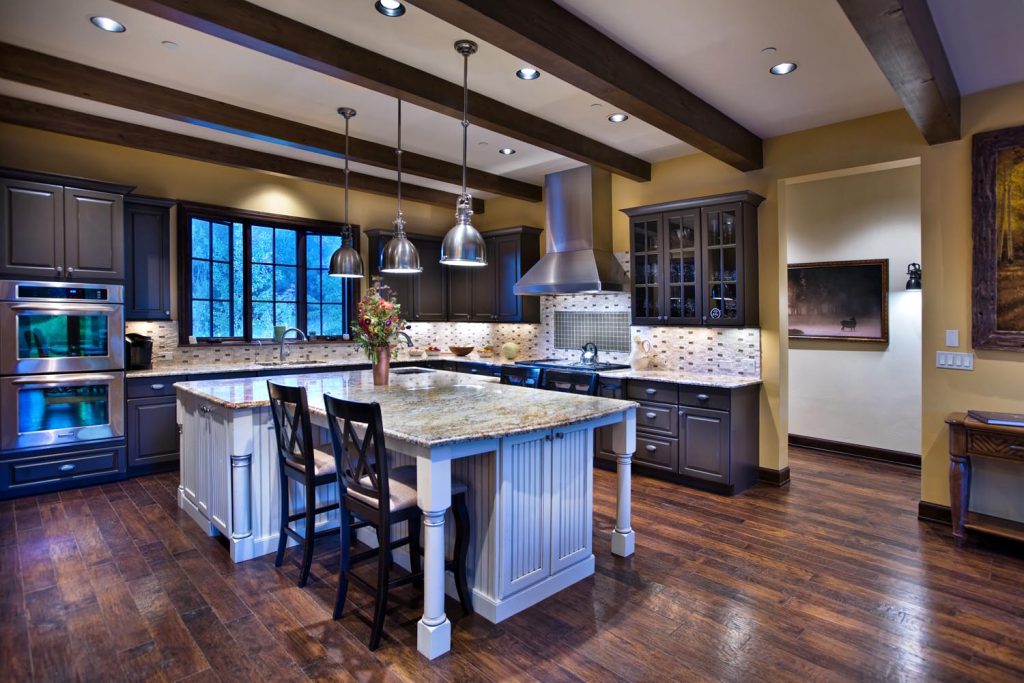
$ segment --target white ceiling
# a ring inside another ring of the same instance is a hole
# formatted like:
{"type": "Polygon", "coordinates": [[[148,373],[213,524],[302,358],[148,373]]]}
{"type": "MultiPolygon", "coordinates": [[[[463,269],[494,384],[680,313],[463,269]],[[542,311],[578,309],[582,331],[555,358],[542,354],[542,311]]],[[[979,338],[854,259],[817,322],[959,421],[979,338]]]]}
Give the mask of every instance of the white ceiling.
{"type": "Polygon", "coordinates": [[[1024,81],[1024,0],[928,0],[928,4],[960,91],[964,95],[1024,81]]]}
{"type": "MultiPolygon", "coordinates": [[[[604,0],[557,0],[561,4],[760,136],[768,137],[899,108],[900,103],[835,0],[645,0],[639,3],[604,0]],[[767,68],[778,61],[796,61],[800,68],[787,77],[770,76],[767,68]],[[769,45],[778,49],[774,56],[760,52],[769,45]]],[[[133,77],[323,128],[342,130],[336,107],[351,106],[360,112],[351,125],[352,135],[381,143],[395,143],[395,101],[390,97],[316,73],[129,8],[109,0],[0,0],[0,40],[133,77]],[[125,34],[109,34],[93,28],[87,17],[98,14],[114,17],[129,27],[125,34]],[[161,41],[177,42],[177,49],[162,47],[161,41]]],[[[694,152],[693,148],[633,117],[621,125],[607,122],[615,108],[547,74],[529,83],[515,78],[514,71],[525,64],[515,57],[481,41],[480,51],[470,59],[470,86],[474,90],[652,162],[694,152]]],[[[461,82],[461,59],[451,45],[467,34],[410,5],[404,17],[390,20],[374,11],[372,0],[254,0],[257,4],[454,82],[461,82]]],[[[340,160],[323,155],[0,81],[0,93],[319,163],[341,167],[340,160]]],[[[546,173],[576,166],[579,162],[471,125],[469,159],[472,167],[539,184],[546,173]],[[518,151],[514,156],[499,156],[497,150],[508,145],[518,151]]],[[[988,41],[980,58],[972,43],[952,38],[946,47],[965,92],[1024,79],[1019,41],[988,41]],[[1017,69],[984,63],[987,58],[1017,69]]],[[[456,119],[408,104],[403,107],[405,149],[459,163],[461,126],[456,119]]],[[[993,21],[1010,33],[1024,0],[985,0],[985,7],[998,7],[992,19],[978,20],[977,3],[960,0],[932,0],[940,30],[959,35],[952,27],[963,24],[972,31],[989,30],[993,21]]],[[[410,177],[410,181],[454,192],[452,185],[410,177]]],[[[390,172],[354,164],[353,169],[389,178],[390,172]]]]}

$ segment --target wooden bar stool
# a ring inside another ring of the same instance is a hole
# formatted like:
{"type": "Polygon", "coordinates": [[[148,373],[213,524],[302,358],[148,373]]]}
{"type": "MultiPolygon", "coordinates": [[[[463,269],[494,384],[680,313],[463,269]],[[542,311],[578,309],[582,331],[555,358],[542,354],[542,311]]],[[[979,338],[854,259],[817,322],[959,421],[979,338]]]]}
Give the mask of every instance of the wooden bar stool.
{"type": "Polygon", "coordinates": [[[543,375],[541,386],[544,389],[584,395],[596,395],[598,383],[598,373],[582,372],[554,369],[546,369],[543,375]]]}
{"type": "Polygon", "coordinates": [[[500,383],[503,384],[536,388],[540,386],[541,378],[541,368],[507,365],[501,367],[500,383]]]}
{"type": "MultiPolygon", "coordinates": [[[[420,539],[421,512],[417,504],[416,466],[406,466],[390,469],[386,452],[380,404],[356,402],[323,395],[333,446],[335,466],[341,498],[341,560],[334,618],[340,618],[345,604],[349,579],[375,595],[375,607],[369,649],[377,650],[382,633],[389,589],[419,580],[423,578],[420,539]],[[378,547],[352,556],[348,544],[354,514],[377,531],[378,547]],[[393,549],[409,544],[412,571],[408,576],[390,579],[393,549]],[[377,558],[377,586],[373,585],[350,571],[356,564],[377,558]],[[392,524],[408,521],[409,536],[392,540],[392,524]],[[353,426],[353,422],[366,424],[365,434],[361,439],[353,426]]],[[[466,484],[452,481],[452,506],[455,522],[455,557],[445,563],[445,569],[453,571],[457,590],[462,607],[467,614],[472,612],[466,574],[470,530],[466,484]]]]}
{"type": "Polygon", "coordinates": [[[281,567],[288,538],[292,538],[302,545],[303,557],[298,587],[306,586],[311,565],[315,537],[334,533],[333,529],[315,533],[315,517],[339,508],[341,503],[333,503],[316,508],[316,488],[336,482],[335,459],[325,450],[314,447],[305,388],[282,385],[267,381],[276,438],[280,481],[281,521],[275,566],[281,567]],[[305,508],[295,513],[290,513],[290,480],[301,483],[305,491],[305,508]],[[305,520],[305,534],[300,534],[291,527],[291,522],[305,520]]]}

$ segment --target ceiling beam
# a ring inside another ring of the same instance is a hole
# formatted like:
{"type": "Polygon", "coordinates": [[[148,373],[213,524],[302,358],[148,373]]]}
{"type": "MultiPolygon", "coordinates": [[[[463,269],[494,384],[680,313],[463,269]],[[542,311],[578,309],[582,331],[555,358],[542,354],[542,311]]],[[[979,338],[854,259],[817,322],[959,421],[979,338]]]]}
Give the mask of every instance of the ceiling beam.
{"type": "MultiPolygon", "coordinates": [[[[462,119],[463,94],[461,85],[374,52],[312,27],[242,0],[219,0],[212,2],[197,0],[115,0],[121,4],[314,71],[407,101],[430,110],[462,119]]],[[[471,92],[469,98],[470,122],[481,127],[638,181],[649,181],[651,176],[650,163],[568,129],[475,92],[471,92]]],[[[460,59],[452,49],[452,60],[460,59]]]]}
{"type": "MultiPolygon", "coordinates": [[[[271,172],[339,187],[344,185],[344,171],[338,168],[280,156],[148,127],[119,121],[52,106],[0,95],[0,121],[12,124],[168,155],[233,167],[271,172]]],[[[402,189],[403,197],[410,200],[449,208],[454,207],[457,199],[455,194],[403,182],[402,189]]],[[[388,179],[350,171],[350,188],[368,193],[393,197],[397,195],[397,182],[388,179]]],[[[484,200],[474,199],[474,213],[484,212],[484,200]]]]}
{"type": "MultiPolygon", "coordinates": [[[[344,134],[292,121],[124,76],[5,43],[0,43],[0,77],[62,93],[192,124],[203,125],[344,159],[344,134]]],[[[469,186],[475,189],[534,202],[542,200],[542,187],[470,168],[467,179],[469,186]]],[[[403,170],[414,175],[461,185],[461,166],[403,150],[403,170]]],[[[397,167],[394,147],[350,137],[350,160],[392,170],[397,167]]]]}
{"type": "Polygon", "coordinates": [[[414,5],[522,59],[531,65],[599,98],[742,171],[756,170],[763,167],[762,139],[567,10],[549,0],[517,0],[513,2],[495,2],[491,0],[408,0],[414,5]]]}
{"type": "Polygon", "coordinates": [[[926,0],[839,0],[840,5],[903,103],[906,110],[930,145],[961,139],[961,107],[959,90],[927,4],[926,0]]]}

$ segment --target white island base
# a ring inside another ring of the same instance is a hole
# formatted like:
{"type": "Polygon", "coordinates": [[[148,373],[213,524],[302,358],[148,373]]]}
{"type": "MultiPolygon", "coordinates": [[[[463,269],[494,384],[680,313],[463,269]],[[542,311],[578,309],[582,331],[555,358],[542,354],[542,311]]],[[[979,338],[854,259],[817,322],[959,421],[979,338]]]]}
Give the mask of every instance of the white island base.
{"type": "MultiPolygon", "coordinates": [[[[455,598],[454,582],[443,573],[444,555],[450,555],[453,538],[445,538],[446,514],[450,506],[452,477],[468,484],[471,536],[467,571],[474,611],[490,621],[498,623],[594,573],[593,536],[593,429],[613,424],[619,457],[619,491],[616,528],[611,538],[612,553],[623,556],[633,554],[633,534],[629,520],[630,461],[635,442],[635,408],[630,406],[619,412],[563,426],[493,438],[483,438],[432,447],[402,441],[388,434],[388,449],[394,465],[416,464],[418,501],[423,512],[424,580],[424,616],[418,625],[418,650],[431,659],[449,650],[451,625],[444,612],[444,592],[455,598]]],[[[181,427],[181,480],[178,505],[207,533],[226,536],[232,560],[237,563],[277,551],[280,496],[272,417],[267,406],[230,408],[187,391],[178,390],[178,416],[181,427]]],[[[317,531],[338,526],[338,512],[318,516],[317,531]]],[[[337,500],[337,485],[320,487],[318,504],[337,500]]],[[[323,414],[311,412],[322,442],[328,442],[323,414]]],[[[295,484],[290,495],[296,510],[303,507],[303,490],[295,484]]],[[[370,529],[361,529],[360,540],[374,547],[377,540],[370,529]]],[[[408,554],[405,548],[395,552],[395,561],[408,568],[408,554]]],[[[394,532],[404,535],[403,523],[394,532]]]]}

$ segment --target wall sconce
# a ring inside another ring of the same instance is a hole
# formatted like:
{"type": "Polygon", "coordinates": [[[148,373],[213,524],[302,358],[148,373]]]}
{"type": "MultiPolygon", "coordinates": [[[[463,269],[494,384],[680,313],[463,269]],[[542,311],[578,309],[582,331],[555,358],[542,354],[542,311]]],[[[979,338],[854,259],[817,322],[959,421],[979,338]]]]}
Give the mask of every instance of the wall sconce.
{"type": "Polygon", "coordinates": [[[922,272],[921,265],[917,263],[912,263],[908,265],[907,273],[908,279],[906,286],[906,290],[911,291],[920,291],[922,288],[921,280],[922,276],[922,272]]]}

